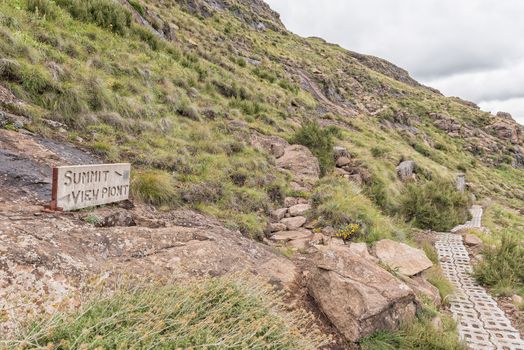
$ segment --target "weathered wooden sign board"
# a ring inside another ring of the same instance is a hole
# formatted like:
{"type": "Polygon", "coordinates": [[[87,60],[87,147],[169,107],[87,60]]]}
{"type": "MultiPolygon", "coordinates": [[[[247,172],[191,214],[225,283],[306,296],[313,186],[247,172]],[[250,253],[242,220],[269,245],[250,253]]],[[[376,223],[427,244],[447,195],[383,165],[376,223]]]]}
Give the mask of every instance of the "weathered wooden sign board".
{"type": "Polygon", "coordinates": [[[125,200],[129,198],[130,180],[130,175],[131,167],[129,163],[123,163],[119,164],[102,164],[92,165],[64,166],[53,168],[52,189],[52,198],[50,209],[67,211],[111,203],[125,200]]]}

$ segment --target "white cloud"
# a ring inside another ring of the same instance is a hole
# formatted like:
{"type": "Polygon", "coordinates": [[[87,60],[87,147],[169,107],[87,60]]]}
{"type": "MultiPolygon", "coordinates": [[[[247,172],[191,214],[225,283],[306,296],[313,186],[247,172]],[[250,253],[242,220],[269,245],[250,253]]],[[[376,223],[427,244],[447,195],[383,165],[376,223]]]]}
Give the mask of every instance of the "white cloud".
{"type": "Polygon", "coordinates": [[[433,80],[424,81],[425,84],[441,89],[452,95],[460,95],[476,101],[491,100],[497,100],[524,97],[524,56],[522,61],[511,65],[502,66],[494,69],[476,72],[464,72],[448,76],[444,76],[433,80]]]}
{"type": "MultiPolygon", "coordinates": [[[[524,30],[524,22],[520,18],[524,10],[524,1],[518,0],[394,0],[266,0],[277,12],[281,13],[283,21],[290,30],[302,36],[318,36],[354,51],[375,55],[386,59],[410,71],[417,80],[431,84],[446,94],[459,96],[478,103],[489,100],[517,100],[524,95],[524,41],[520,38],[524,30]]],[[[516,109],[507,111],[524,118],[522,109],[512,102],[507,105],[516,109]]]]}

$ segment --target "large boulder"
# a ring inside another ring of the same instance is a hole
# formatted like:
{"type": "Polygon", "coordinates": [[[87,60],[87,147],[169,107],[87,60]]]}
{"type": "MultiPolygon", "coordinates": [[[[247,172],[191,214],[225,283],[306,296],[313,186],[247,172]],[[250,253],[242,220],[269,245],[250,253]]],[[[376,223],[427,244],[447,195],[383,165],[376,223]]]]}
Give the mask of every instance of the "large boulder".
{"type": "Polygon", "coordinates": [[[296,230],[301,227],[307,222],[306,218],[301,216],[296,216],[298,217],[293,217],[282,219],[281,222],[282,224],[286,225],[287,229],[293,231],[291,230],[296,230]]]}
{"type": "Polygon", "coordinates": [[[317,159],[307,147],[299,145],[292,145],[285,148],[283,156],[277,159],[277,165],[281,168],[289,171],[292,177],[294,184],[295,190],[304,191],[310,191],[315,183],[318,181],[320,174],[320,167],[317,159]]]}
{"type": "Polygon", "coordinates": [[[316,265],[308,283],[308,290],[322,311],[347,340],[354,342],[379,330],[391,330],[397,328],[401,323],[411,321],[415,316],[417,306],[414,292],[405,284],[373,262],[358,255],[344,246],[335,246],[323,247],[319,246],[315,261],[316,265]]]}
{"type": "Polygon", "coordinates": [[[405,181],[413,178],[416,170],[416,163],[411,160],[407,160],[402,162],[396,167],[397,174],[402,181],[405,181]]]}
{"type": "Polygon", "coordinates": [[[373,249],[375,256],[384,264],[404,275],[409,276],[413,276],[433,266],[433,264],[422,250],[414,248],[406,244],[393,241],[388,239],[384,239],[376,243],[373,249]]]}

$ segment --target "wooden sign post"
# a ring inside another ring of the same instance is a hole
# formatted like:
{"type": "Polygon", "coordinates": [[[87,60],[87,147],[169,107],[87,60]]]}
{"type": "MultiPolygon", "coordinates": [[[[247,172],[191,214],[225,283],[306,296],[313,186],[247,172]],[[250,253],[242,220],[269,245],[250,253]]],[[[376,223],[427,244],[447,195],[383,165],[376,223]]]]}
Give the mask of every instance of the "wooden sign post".
{"type": "Polygon", "coordinates": [[[83,165],[75,166],[64,166],[53,168],[52,183],[52,198],[50,206],[50,210],[67,211],[111,203],[125,200],[129,198],[131,165],[128,163],[121,163],[119,164],[83,165]]]}

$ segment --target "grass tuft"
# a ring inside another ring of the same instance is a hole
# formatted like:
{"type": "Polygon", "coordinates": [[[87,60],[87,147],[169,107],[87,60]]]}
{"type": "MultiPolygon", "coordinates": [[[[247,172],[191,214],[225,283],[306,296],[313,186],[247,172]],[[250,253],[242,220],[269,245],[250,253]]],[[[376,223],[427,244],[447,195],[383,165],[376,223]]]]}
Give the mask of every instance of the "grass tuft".
{"type": "Polygon", "coordinates": [[[459,193],[451,183],[439,180],[425,182],[421,184],[417,183],[406,184],[400,206],[400,213],[409,220],[412,220],[416,226],[425,229],[430,229],[438,231],[447,231],[452,228],[467,221],[470,216],[469,209],[471,202],[467,194],[459,193]]]}
{"type": "Polygon", "coordinates": [[[326,340],[316,332],[307,332],[309,318],[306,314],[295,312],[285,312],[281,296],[260,280],[237,276],[226,278],[204,279],[181,283],[158,284],[121,287],[109,295],[97,294],[77,312],[69,314],[59,314],[48,320],[32,322],[17,340],[6,345],[14,348],[21,342],[28,344],[25,348],[90,349],[186,349],[190,348],[225,349],[318,349],[326,340]]]}
{"type": "Polygon", "coordinates": [[[309,148],[311,151],[317,158],[320,164],[321,174],[326,175],[334,166],[333,148],[334,146],[333,133],[331,129],[322,129],[318,123],[309,121],[303,124],[301,128],[299,128],[291,138],[290,143],[295,144],[300,144],[309,148]]]}
{"type": "Polygon", "coordinates": [[[328,225],[342,232],[351,224],[357,224],[360,232],[352,237],[361,239],[370,243],[383,238],[391,237],[395,231],[395,226],[391,220],[383,215],[365,195],[361,191],[357,185],[342,178],[326,177],[320,183],[312,197],[313,205],[313,214],[320,225],[328,225]]]}
{"type": "Polygon", "coordinates": [[[453,320],[448,317],[442,317],[442,329],[437,329],[431,322],[430,318],[420,317],[417,321],[403,326],[399,331],[380,331],[362,340],[360,344],[362,350],[412,350],[416,349],[433,350],[467,350],[466,345],[460,342],[455,331],[456,326],[453,320]]]}
{"type": "Polygon", "coordinates": [[[492,288],[496,294],[509,295],[524,291],[524,246],[522,240],[515,235],[503,236],[500,243],[494,247],[488,247],[484,252],[482,261],[475,267],[474,274],[479,282],[492,288]]]}
{"type": "Polygon", "coordinates": [[[176,192],[171,174],[163,171],[155,170],[150,170],[148,171],[138,172],[133,175],[133,179],[131,185],[131,192],[134,198],[153,205],[167,205],[172,204],[175,199],[176,192]]]}

